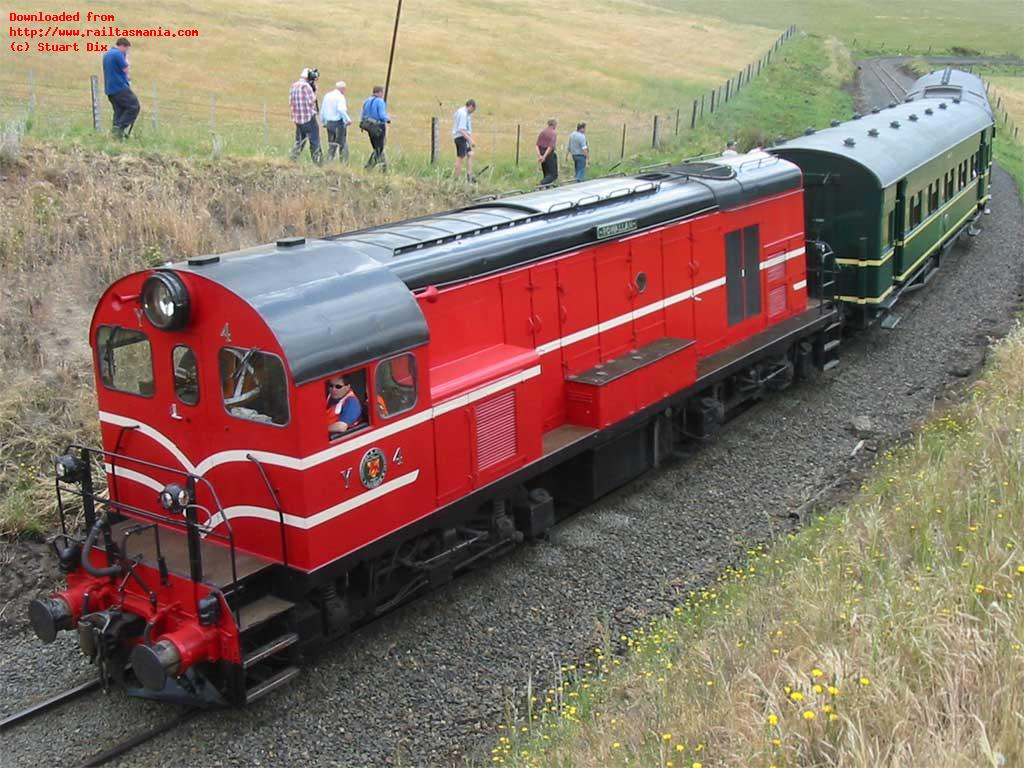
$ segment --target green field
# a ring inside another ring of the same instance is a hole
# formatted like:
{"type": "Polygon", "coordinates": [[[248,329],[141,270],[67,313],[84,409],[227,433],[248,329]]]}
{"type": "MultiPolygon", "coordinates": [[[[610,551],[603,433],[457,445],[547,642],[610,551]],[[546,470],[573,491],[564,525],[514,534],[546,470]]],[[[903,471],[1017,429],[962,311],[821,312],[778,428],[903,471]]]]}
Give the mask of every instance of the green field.
{"type": "Polygon", "coordinates": [[[940,2],[925,0],[905,0],[898,2],[883,0],[707,0],[651,0],[661,7],[716,16],[735,23],[772,25],[796,24],[808,32],[839,37],[847,46],[864,53],[908,52],[913,53],[981,53],[993,56],[1024,56],[1024,5],[1018,0],[947,0],[940,2]]]}
{"type": "MultiPolygon", "coordinates": [[[[523,156],[532,162],[533,142],[546,117],[559,117],[566,132],[580,119],[589,122],[601,155],[619,154],[624,123],[628,152],[649,144],[654,113],[665,119],[764,54],[787,24],[781,19],[757,26],[624,0],[595,0],[584,5],[570,0],[451,0],[441,6],[420,1],[404,3],[389,104],[394,119],[390,142],[393,154],[422,158],[429,152],[431,116],[440,118],[441,151],[450,156],[451,113],[470,96],[480,103],[474,119],[479,165],[513,161],[519,125],[523,156]]],[[[136,38],[132,51],[133,85],[144,107],[134,138],[147,149],[171,148],[187,154],[282,154],[292,134],[287,91],[303,66],[319,67],[324,88],[343,78],[349,85],[350,109],[357,110],[373,84],[385,79],[395,3],[309,0],[299,6],[262,1],[216,0],[201,4],[114,1],[103,7],[125,25],[199,29],[199,38],[136,38]]],[[[79,139],[92,143],[88,76],[100,72],[100,53],[9,53],[5,36],[5,64],[0,75],[0,116],[21,117],[33,103],[29,135],[60,140],[79,139]]],[[[67,10],[67,3],[43,0],[31,6],[46,13],[67,10]]],[[[108,127],[111,108],[101,99],[102,125],[108,127]]],[[[361,157],[367,140],[356,132],[361,157]]]]}

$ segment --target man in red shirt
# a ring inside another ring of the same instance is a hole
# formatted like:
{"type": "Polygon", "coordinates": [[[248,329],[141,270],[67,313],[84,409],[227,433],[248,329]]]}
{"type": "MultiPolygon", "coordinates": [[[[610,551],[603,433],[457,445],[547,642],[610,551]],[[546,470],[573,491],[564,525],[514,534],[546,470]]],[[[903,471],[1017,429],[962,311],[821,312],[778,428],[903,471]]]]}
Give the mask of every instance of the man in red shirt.
{"type": "Polygon", "coordinates": [[[557,142],[557,120],[552,118],[547,121],[547,127],[541,131],[537,139],[537,145],[538,157],[543,175],[541,186],[552,184],[557,181],[558,173],[557,155],[555,149],[557,142]]]}

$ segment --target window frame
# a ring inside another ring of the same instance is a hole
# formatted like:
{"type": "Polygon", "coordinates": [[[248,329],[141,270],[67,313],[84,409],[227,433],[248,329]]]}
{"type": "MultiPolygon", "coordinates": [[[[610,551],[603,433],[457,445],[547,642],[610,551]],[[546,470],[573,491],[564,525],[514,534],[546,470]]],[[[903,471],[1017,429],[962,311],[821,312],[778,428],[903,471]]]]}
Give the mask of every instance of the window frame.
{"type": "Polygon", "coordinates": [[[292,407],[288,381],[288,373],[282,357],[275,353],[255,347],[237,347],[230,345],[223,345],[217,351],[217,371],[218,389],[220,396],[221,406],[225,414],[242,422],[264,426],[270,426],[282,429],[290,426],[292,419],[292,407]],[[226,349],[235,349],[245,352],[253,349],[258,353],[269,356],[277,360],[281,367],[285,386],[285,397],[288,419],[283,423],[279,424],[273,421],[265,422],[236,415],[231,413],[229,407],[224,398],[222,373],[220,367],[220,355],[226,349]]]}
{"type": "Polygon", "coordinates": [[[911,231],[921,224],[923,220],[923,190],[918,191],[910,197],[910,205],[908,206],[909,226],[911,231]]]}
{"type": "Polygon", "coordinates": [[[142,329],[129,328],[121,325],[102,324],[97,326],[95,338],[96,350],[96,368],[100,383],[105,389],[115,392],[153,400],[156,396],[157,384],[153,356],[152,340],[142,329]],[[153,392],[146,394],[136,391],[122,389],[106,382],[103,375],[104,368],[99,335],[104,329],[121,329],[142,335],[149,349],[149,360],[153,392]]]}
{"type": "Polygon", "coordinates": [[[401,415],[406,414],[415,409],[419,403],[419,368],[417,356],[411,350],[392,355],[377,362],[374,367],[373,374],[373,388],[372,401],[374,414],[383,421],[388,421],[401,415]],[[414,397],[411,405],[404,409],[384,416],[378,413],[376,399],[379,395],[378,378],[378,373],[384,365],[406,355],[413,360],[413,379],[414,397]]]}
{"type": "Polygon", "coordinates": [[[198,357],[191,346],[183,342],[179,342],[172,347],[171,354],[171,372],[175,395],[176,400],[180,403],[190,407],[194,407],[198,406],[202,399],[201,392],[202,388],[200,379],[198,357]],[[196,398],[194,402],[189,402],[182,398],[178,390],[178,380],[175,372],[177,367],[174,360],[175,352],[179,349],[184,349],[191,353],[195,363],[196,379],[196,398]]]}

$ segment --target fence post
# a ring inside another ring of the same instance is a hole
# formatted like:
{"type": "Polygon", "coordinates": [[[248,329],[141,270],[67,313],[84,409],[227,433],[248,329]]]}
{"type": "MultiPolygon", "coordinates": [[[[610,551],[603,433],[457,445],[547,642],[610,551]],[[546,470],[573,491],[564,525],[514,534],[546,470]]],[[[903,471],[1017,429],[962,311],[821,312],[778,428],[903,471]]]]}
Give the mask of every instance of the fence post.
{"type": "Polygon", "coordinates": [[[431,116],[430,133],[430,164],[432,165],[436,164],[438,151],[439,133],[439,119],[435,116],[431,116]]]}
{"type": "MultiPolygon", "coordinates": [[[[695,99],[693,103],[693,106],[690,125],[691,129],[695,128],[696,121],[697,119],[698,101],[695,99]]],[[[701,100],[703,102],[703,96],[701,100]]]]}
{"type": "Polygon", "coordinates": [[[678,135],[680,126],[680,110],[678,107],[676,111],[675,128],[675,134],[678,135]]]}
{"type": "Polygon", "coordinates": [[[711,93],[709,113],[713,114],[715,110],[715,103],[716,91],[712,89],[711,93]]]}
{"type": "Polygon", "coordinates": [[[705,94],[702,93],[700,100],[699,117],[702,118],[704,113],[705,105],[705,94]]]}
{"type": "Polygon", "coordinates": [[[759,76],[761,72],[762,64],[762,59],[759,59],[757,63],[757,67],[756,76],[759,76]]]}
{"type": "Polygon", "coordinates": [[[726,81],[725,88],[725,102],[728,103],[730,97],[731,79],[726,81]]]}
{"type": "Polygon", "coordinates": [[[517,167],[520,163],[520,156],[521,134],[521,124],[517,124],[516,129],[516,136],[515,159],[515,164],[517,167]]]}
{"type": "Polygon", "coordinates": [[[624,158],[626,142],[626,135],[627,127],[624,121],[622,128],[621,144],[620,153],[620,159],[624,158]]]}
{"type": "Polygon", "coordinates": [[[652,142],[651,144],[653,150],[658,148],[659,118],[659,117],[656,113],[653,118],[652,137],[652,142]]]}
{"type": "Polygon", "coordinates": [[[98,96],[98,75],[90,75],[90,81],[91,101],[93,129],[97,132],[100,130],[100,118],[98,96]]]}

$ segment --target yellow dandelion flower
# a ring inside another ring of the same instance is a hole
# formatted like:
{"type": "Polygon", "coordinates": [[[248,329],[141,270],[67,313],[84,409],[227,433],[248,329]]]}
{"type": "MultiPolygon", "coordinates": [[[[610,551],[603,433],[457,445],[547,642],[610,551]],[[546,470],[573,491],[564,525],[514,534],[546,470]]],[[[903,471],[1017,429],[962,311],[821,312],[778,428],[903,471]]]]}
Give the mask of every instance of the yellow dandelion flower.
{"type": "Polygon", "coordinates": [[[1016,571],[1017,575],[1024,575],[1024,564],[1022,564],[1017,566],[1016,571]]]}
{"type": "Polygon", "coordinates": [[[795,691],[790,694],[790,698],[794,701],[798,702],[803,700],[804,697],[802,693],[798,691],[795,691]]]}
{"type": "Polygon", "coordinates": [[[665,741],[669,741],[672,739],[672,735],[669,733],[664,733],[661,738],[665,741]]]}
{"type": "Polygon", "coordinates": [[[804,710],[802,714],[802,718],[808,721],[815,719],[815,713],[811,710],[804,710]]]}
{"type": "Polygon", "coordinates": [[[682,752],[685,750],[685,746],[682,744],[676,744],[675,749],[678,752],[682,752]]]}
{"type": "Polygon", "coordinates": [[[811,672],[812,677],[819,678],[823,676],[824,672],[818,668],[814,668],[811,672]]]}
{"type": "Polygon", "coordinates": [[[865,687],[870,685],[870,679],[862,675],[858,680],[858,682],[861,686],[865,687]]]}
{"type": "Polygon", "coordinates": [[[821,694],[824,690],[824,688],[819,684],[815,684],[813,687],[814,692],[818,694],[821,694]]]}
{"type": "Polygon", "coordinates": [[[976,594],[980,594],[986,591],[986,587],[982,584],[978,584],[974,586],[974,590],[976,594]]]}
{"type": "Polygon", "coordinates": [[[773,746],[777,747],[781,746],[781,739],[775,738],[771,740],[771,742],[773,746]]]}
{"type": "Polygon", "coordinates": [[[828,693],[833,696],[837,696],[839,693],[839,689],[833,685],[829,685],[827,688],[828,693]]]}
{"type": "Polygon", "coordinates": [[[618,749],[622,747],[621,743],[616,741],[617,742],[613,742],[612,747],[612,749],[618,749]]]}
{"type": "Polygon", "coordinates": [[[835,713],[830,713],[829,716],[829,722],[833,722],[839,719],[839,716],[835,713]]]}
{"type": "Polygon", "coordinates": [[[822,712],[826,713],[830,713],[832,710],[832,706],[828,704],[826,704],[822,706],[822,712]]]}
{"type": "Polygon", "coordinates": [[[692,764],[691,768],[703,768],[702,763],[698,761],[694,761],[692,764]]]}
{"type": "Polygon", "coordinates": [[[769,726],[776,726],[778,723],[778,716],[773,713],[768,715],[767,722],[769,726]]]}

